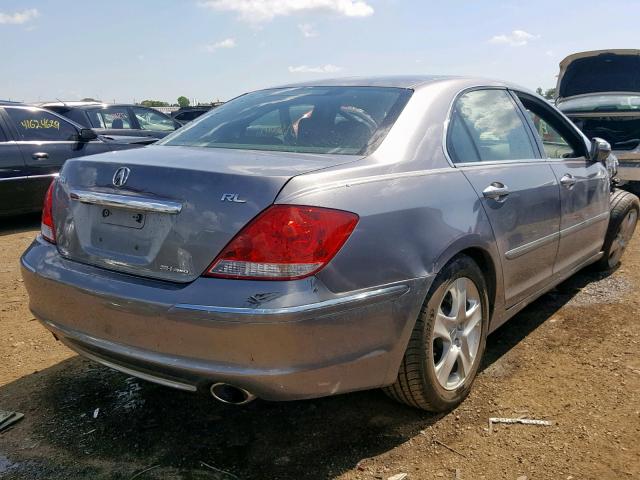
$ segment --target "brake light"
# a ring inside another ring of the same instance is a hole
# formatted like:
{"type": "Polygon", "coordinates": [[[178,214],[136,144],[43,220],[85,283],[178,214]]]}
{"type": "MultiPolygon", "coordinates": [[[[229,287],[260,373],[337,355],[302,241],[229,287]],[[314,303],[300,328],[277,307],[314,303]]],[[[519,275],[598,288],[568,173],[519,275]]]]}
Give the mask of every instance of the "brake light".
{"type": "Polygon", "coordinates": [[[303,278],[319,271],[331,260],[347,240],[360,218],[356,214],[343,211],[317,207],[290,205],[273,205],[265,210],[245,226],[222,251],[207,270],[206,276],[230,278],[283,280],[303,278]]]}
{"type": "Polygon", "coordinates": [[[56,182],[55,178],[51,183],[45,195],[41,221],[41,234],[44,239],[54,244],[56,243],[56,236],[55,227],[52,214],[53,192],[56,182]]]}

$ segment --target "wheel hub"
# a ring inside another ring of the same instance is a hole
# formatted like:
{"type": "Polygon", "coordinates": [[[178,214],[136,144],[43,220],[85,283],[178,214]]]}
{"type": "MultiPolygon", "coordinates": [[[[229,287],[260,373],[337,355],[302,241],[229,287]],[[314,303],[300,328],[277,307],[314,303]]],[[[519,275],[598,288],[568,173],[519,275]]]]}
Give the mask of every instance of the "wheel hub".
{"type": "Polygon", "coordinates": [[[453,390],[462,385],[474,368],[477,361],[481,335],[482,323],[482,309],[479,291],[474,282],[465,276],[454,280],[448,286],[440,302],[436,316],[432,338],[433,356],[433,366],[439,384],[447,390],[453,390]]]}

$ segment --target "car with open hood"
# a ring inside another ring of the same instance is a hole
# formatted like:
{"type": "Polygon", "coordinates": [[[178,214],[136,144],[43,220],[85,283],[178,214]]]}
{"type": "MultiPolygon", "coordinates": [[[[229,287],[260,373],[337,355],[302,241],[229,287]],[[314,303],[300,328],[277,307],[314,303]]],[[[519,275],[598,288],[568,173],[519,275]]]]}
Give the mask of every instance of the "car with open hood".
{"type": "Polygon", "coordinates": [[[620,179],[624,181],[640,182],[640,49],[614,49],[576,53],[567,57],[561,62],[556,91],[556,106],[571,119],[589,138],[596,137],[602,138],[610,143],[619,162],[618,173],[620,179]]]}
{"type": "Polygon", "coordinates": [[[637,222],[640,203],[632,193],[612,189],[609,172],[610,147],[604,140],[590,140],[548,102],[518,86],[476,78],[415,76],[335,79],[265,89],[237,97],[153,145],[141,149],[69,160],[47,193],[40,234],[20,259],[32,312],[56,337],[80,354],[122,372],[185,391],[206,390],[222,402],[240,404],[259,398],[270,400],[304,399],[380,387],[395,399],[415,407],[437,411],[452,409],[466,397],[480,368],[488,334],[571,274],[592,263],[608,269],[618,264],[637,222]]]}

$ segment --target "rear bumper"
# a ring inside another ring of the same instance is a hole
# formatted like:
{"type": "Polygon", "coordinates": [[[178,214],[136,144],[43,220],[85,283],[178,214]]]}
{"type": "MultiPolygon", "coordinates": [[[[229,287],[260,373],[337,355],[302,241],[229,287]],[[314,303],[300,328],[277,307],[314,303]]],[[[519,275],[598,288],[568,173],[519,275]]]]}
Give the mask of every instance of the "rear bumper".
{"type": "Polygon", "coordinates": [[[317,397],[386,385],[394,381],[410,334],[432,277],[428,277],[336,295],[314,278],[288,282],[261,282],[200,278],[187,285],[179,285],[113,272],[63,259],[54,246],[37,239],[21,258],[24,281],[30,297],[30,307],[35,316],[64,343],[81,354],[126,373],[169,386],[192,391],[218,381],[234,384],[268,400],[286,400],[317,397]]]}

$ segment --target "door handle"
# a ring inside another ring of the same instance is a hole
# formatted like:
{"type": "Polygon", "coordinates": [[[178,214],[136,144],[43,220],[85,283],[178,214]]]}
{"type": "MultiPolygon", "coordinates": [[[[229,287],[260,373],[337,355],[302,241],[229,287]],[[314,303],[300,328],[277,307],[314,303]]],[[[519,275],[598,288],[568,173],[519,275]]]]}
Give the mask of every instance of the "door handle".
{"type": "Polygon", "coordinates": [[[483,196],[494,200],[498,202],[505,202],[506,198],[510,193],[510,192],[507,186],[499,182],[493,182],[482,191],[483,196]]]}
{"type": "Polygon", "coordinates": [[[565,174],[560,180],[561,185],[566,188],[568,189],[572,189],[576,183],[578,181],[570,174],[565,174]]]}
{"type": "Polygon", "coordinates": [[[32,158],[35,160],[40,160],[47,159],[49,158],[49,154],[45,152],[37,152],[32,154],[32,158]]]}

